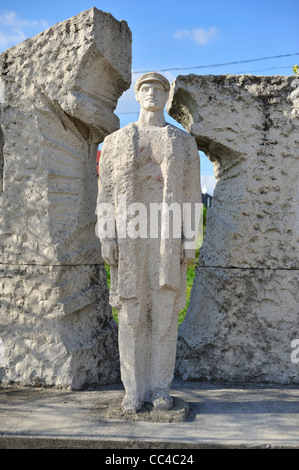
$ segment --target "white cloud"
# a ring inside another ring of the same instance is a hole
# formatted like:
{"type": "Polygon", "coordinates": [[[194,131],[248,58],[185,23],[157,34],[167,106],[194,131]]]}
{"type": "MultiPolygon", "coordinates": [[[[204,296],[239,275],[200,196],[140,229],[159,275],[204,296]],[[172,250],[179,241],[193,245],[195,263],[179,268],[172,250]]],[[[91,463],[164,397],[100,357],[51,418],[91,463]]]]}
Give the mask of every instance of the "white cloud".
{"type": "Polygon", "coordinates": [[[17,44],[25,40],[27,36],[20,30],[19,29],[15,29],[10,33],[5,33],[1,31],[0,32],[0,46],[1,48],[5,47],[9,47],[12,45],[17,44]]]}
{"type": "Polygon", "coordinates": [[[41,27],[45,29],[45,28],[49,27],[48,23],[46,20],[40,19],[42,20],[37,20],[19,19],[17,16],[16,12],[12,11],[8,11],[1,14],[0,15],[0,23],[7,26],[18,29],[19,28],[34,28],[41,27]]]}
{"type": "Polygon", "coordinates": [[[217,183],[217,179],[212,175],[201,175],[201,184],[202,192],[207,193],[212,196],[217,183]]]}
{"type": "Polygon", "coordinates": [[[23,19],[19,18],[15,11],[0,11],[0,48],[6,48],[16,44],[23,41],[27,38],[40,32],[45,29],[46,29],[50,26],[47,21],[43,19],[39,20],[35,20],[23,19]]]}
{"type": "Polygon", "coordinates": [[[205,45],[217,38],[219,31],[216,27],[211,26],[209,29],[197,28],[190,30],[180,30],[176,32],[174,36],[175,38],[180,39],[186,37],[191,40],[197,44],[201,45],[205,45]]]}

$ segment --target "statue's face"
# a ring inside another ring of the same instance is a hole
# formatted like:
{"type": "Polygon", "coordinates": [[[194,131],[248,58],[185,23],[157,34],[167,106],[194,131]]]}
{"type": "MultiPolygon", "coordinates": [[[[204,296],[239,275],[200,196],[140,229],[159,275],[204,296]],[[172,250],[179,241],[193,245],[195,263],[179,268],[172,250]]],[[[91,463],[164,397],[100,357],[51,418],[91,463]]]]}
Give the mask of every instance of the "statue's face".
{"type": "Polygon", "coordinates": [[[162,84],[155,82],[147,82],[142,84],[136,96],[137,101],[140,103],[141,108],[150,111],[156,111],[164,109],[168,96],[162,84]]]}

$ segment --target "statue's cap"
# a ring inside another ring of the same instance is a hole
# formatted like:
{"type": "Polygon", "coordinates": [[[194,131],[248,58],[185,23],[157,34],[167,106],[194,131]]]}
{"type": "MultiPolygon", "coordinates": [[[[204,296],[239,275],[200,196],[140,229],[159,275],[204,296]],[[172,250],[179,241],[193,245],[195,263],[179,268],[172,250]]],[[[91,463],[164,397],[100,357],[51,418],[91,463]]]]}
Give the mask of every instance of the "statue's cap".
{"type": "Polygon", "coordinates": [[[156,72],[148,72],[137,79],[137,80],[134,87],[135,93],[137,93],[143,83],[150,82],[158,82],[162,84],[166,92],[168,92],[170,88],[170,85],[168,80],[162,75],[156,72]]]}

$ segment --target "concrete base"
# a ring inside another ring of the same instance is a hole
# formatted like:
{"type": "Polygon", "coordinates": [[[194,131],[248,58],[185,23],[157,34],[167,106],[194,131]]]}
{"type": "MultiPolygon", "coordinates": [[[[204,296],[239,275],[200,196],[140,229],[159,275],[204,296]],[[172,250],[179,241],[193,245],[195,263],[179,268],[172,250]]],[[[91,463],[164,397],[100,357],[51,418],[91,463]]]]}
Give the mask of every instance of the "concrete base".
{"type": "Polygon", "coordinates": [[[168,423],[186,422],[189,414],[189,407],[188,403],[184,400],[177,397],[173,397],[173,405],[171,409],[167,410],[158,409],[154,409],[153,405],[149,403],[145,403],[137,414],[130,414],[123,412],[121,405],[122,401],[125,395],[121,393],[121,397],[119,397],[109,405],[106,413],[105,414],[105,418],[112,419],[116,419],[140,421],[146,421],[168,423]]]}
{"type": "Polygon", "coordinates": [[[97,390],[79,391],[66,391],[50,389],[11,387],[0,389],[0,448],[5,449],[55,449],[95,448],[100,449],[189,449],[212,448],[299,448],[299,387],[248,385],[232,385],[201,383],[186,383],[174,381],[171,394],[189,403],[190,412],[187,421],[173,423],[112,419],[106,418],[109,405],[123,395],[123,386],[102,387],[97,390]]]}

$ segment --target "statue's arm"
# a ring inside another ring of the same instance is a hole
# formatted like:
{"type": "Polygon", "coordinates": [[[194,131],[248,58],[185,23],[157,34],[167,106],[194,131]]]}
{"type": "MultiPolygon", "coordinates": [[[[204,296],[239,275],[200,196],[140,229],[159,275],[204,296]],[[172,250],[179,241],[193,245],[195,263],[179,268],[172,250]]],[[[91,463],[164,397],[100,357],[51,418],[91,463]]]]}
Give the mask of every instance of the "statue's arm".
{"type": "Polygon", "coordinates": [[[110,238],[103,238],[101,241],[101,253],[104,260],[107,264],[117,266],[118,264],[118,245],[116,239],[110,238]]]}
{"type": "MultiPolygon", "coordinates": [[[[200,166],[200,162],[198,150],[194,136],[189,136],[186,146],[186,159],[184,169],[184,202],[189,203],[190,204],[192,220],[192,227],[196,220],[195,211],[199,209],[194,205],[201,202],[200,166]]],[[[183,224],[183,230],[181,254],[181,259],[182,263],[187,263],[195,257],[195,237],[189,237],[187,231],[184,219],[183,224]]],[[[190,228],[190,221],[186,225],[190,228]]]]}
{"type": "Polygon", "coordinates": [[[101,215],[100,205],[105,205],[105,207],[111,207],[111,211],[110,216],[112,219],[110,223],[114,225],[114,229],[110,234],[108,229],[106,234],[100,234],[101,248],[101,253],[104,261],[110,265],[118,265],[118,247],[116,233],[114,211],[113,184],[113,161],[109,154],[109,146],[104,140],[104,142],[99,163],[98,195],[97,202],[97,211],[98,223],[100,223],[101,215]]]}

